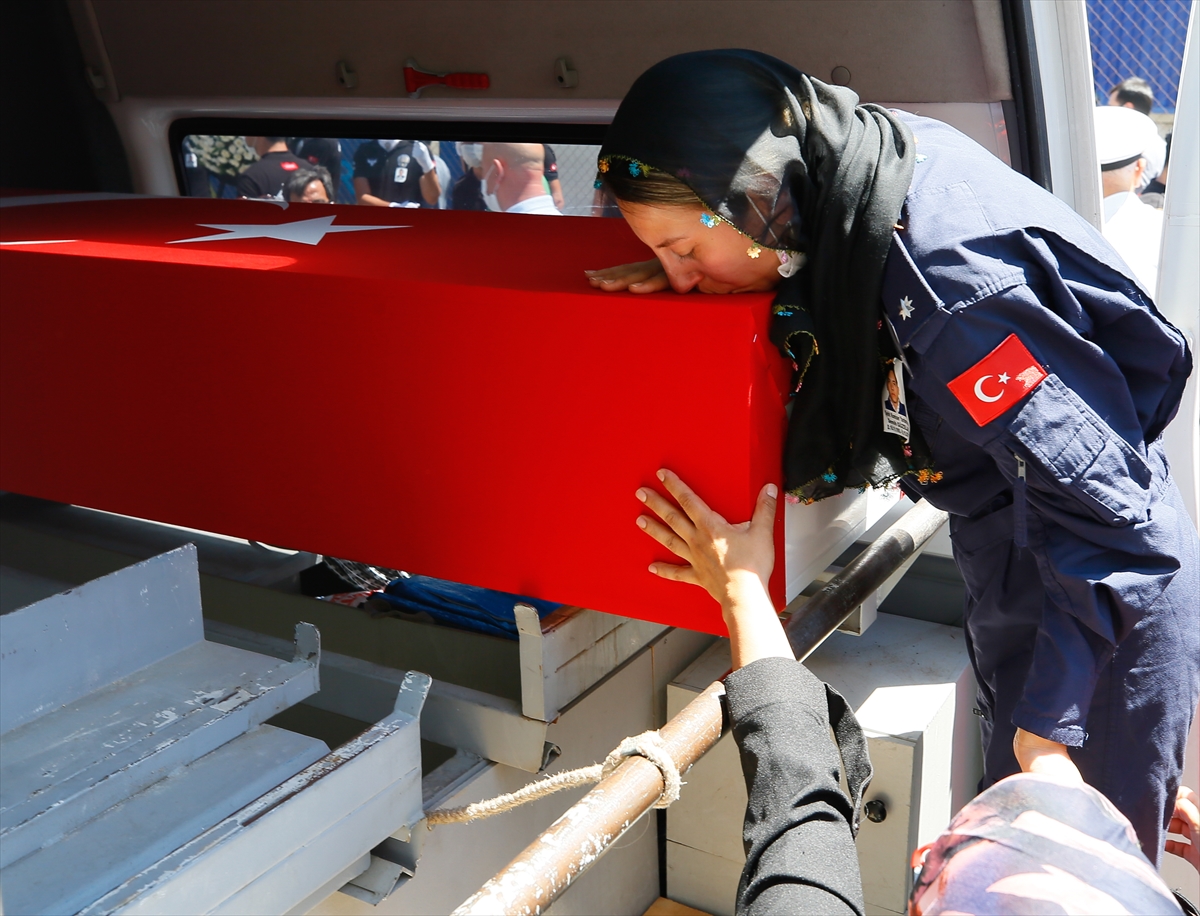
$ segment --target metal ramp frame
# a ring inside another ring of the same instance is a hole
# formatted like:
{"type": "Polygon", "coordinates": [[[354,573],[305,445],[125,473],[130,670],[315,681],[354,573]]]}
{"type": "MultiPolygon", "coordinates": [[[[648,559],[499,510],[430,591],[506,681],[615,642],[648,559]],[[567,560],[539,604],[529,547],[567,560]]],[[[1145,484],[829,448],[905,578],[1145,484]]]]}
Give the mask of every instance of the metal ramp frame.
{"type": "Polygon", "coordinates": [[[273,913],[305,908],[338,888],[375,903],[410,875],[416,863],[401,842],[390,839],[421,819],[419,715],[431,680],[415,671],[404,677],[383,720],[332,752],[320,741],[263,723],[319,690],[320,644],[316,627],[300,623],[289,659],[205,641],[195,547],[188,545],[0,617],[0,897],[7,912],[273,913]]]}

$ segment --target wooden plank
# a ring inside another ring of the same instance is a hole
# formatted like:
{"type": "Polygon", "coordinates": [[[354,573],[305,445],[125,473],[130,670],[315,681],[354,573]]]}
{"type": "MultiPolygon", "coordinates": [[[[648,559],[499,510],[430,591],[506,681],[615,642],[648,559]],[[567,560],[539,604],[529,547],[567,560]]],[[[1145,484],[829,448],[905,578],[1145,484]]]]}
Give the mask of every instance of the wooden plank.
{"type": "Polygon", "coordinates": [[[708,913],[664,897],[659,897],[645,912],[644,916],[711,916],[708,913]]]}

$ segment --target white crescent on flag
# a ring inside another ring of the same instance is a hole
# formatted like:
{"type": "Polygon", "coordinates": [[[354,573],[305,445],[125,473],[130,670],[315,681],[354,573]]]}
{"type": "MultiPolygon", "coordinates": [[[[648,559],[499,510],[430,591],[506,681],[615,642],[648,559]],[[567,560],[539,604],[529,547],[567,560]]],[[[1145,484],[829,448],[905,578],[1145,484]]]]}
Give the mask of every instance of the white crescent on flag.
{"type": "Polygon", "coordinates": [[[982,388],[983,382],[992,377],[991,374],[981,376],[975,383],[974,388],[974,393],[979,400],[990,403],[1000,400],[1004,393],[1002,388],[1000,393],[994,396],[988,396],[984,394],[982,388]]]}

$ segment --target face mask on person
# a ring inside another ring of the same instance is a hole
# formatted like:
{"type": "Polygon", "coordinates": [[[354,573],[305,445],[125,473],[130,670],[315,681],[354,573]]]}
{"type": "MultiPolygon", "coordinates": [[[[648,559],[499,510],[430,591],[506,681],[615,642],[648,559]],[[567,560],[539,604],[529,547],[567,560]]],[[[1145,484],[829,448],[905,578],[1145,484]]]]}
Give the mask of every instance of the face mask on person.
{"type": "Polygon", "coordinates": [[[481,182],[481,195],[488,209],[493,212],[504,212],[495,192],[488,192],[488,183],[493,171],[491,167],[485,173],[481,182]]]}

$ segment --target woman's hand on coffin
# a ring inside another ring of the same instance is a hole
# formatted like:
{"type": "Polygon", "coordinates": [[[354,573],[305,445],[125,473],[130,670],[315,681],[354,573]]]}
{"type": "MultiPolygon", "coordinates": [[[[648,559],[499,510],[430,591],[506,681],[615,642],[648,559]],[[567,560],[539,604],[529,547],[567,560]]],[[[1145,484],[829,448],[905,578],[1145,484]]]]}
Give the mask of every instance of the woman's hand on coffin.
{"type": "Polygon", "coordinates": [[[626,290],[637,293],[659,292],[670,288],[669,281],[659,260],[655,258],[647,261],[631,263],[598,270],[586,270],[585,274],[591,286],[604,291],[619,291],[626,290]]]}
{"type": "Polygon", "coordinates": [[[1057,777],[1069,782],[1083,782],[1082,777],[1066,746],[1019,728],[1014,735],[1013,744],[1014,755],[1023,772],[1030,772],[1057,777]]]}

